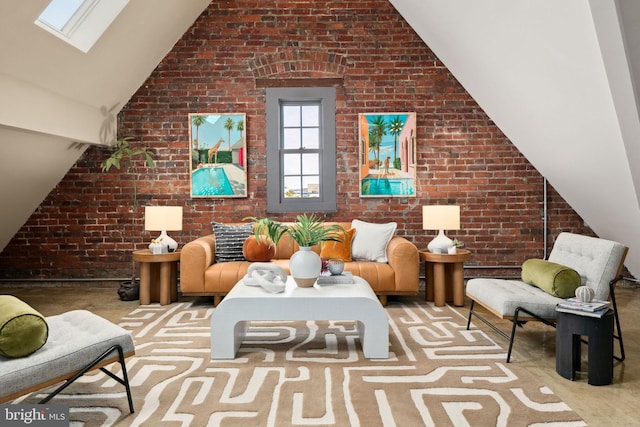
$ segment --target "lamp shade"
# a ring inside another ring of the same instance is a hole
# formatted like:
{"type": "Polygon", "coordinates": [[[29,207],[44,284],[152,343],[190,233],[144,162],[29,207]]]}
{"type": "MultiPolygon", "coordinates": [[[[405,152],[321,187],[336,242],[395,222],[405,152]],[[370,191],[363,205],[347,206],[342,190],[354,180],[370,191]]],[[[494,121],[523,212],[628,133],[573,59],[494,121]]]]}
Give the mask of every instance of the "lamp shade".
{"type": "Polygon", "coordinates": [[[183,208],[180,206],[145,206],[145,230],[150,231],[177,231],[182,230],[182,220],[183,208]]]}
{"type": "Polygon", "coordinates": [[[454,205],[431,205],[427,206],[423,206],[423,230],[456,230],[460,229],[460,206],[454,205]]]}

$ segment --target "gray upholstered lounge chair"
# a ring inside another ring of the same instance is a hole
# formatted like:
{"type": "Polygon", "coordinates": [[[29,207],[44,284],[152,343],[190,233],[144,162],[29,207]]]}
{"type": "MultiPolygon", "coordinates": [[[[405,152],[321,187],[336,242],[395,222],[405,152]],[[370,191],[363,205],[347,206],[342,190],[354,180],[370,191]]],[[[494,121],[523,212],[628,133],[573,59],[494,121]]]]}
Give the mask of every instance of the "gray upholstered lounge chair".
{"type": "MultiPolygon", "coordinates": [[[[562,300],[522,281],[491,278],[478,278],[467,281],[466,294],[471,300],[467,329],[469,329],[473,315],[510,341],[506,359],[509,363],[515,336],[516,327],[530,320],[538,320],[555,327],[556,314],[555,307],[562,300]],[[512,320],[511,336],[502,331],[474,310],[475,304],[479,304],[499,318],[512,320]]],[[[613,285],[619,280],[628,248],[621,244],[613,241],[564,232],[559,235],[548,258],[549,261],[569,267],[577,271],[581,277],[581,283],[594,289],[596,299],[606,300],[611,296],[615,317],[617,336],[620,346],[621,356],[615,358],[622,361],[625,357],[613,285]]]]}

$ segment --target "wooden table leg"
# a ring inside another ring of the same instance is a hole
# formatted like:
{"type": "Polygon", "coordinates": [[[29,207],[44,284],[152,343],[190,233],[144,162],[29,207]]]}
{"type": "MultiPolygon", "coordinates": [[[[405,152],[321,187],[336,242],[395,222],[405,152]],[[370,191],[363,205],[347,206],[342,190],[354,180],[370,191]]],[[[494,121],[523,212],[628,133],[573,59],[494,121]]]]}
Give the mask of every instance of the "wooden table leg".
{"type": "Polygon", "coordinates": [[[463,263],[454,263],[453,266],[452,278],[453,286],[453,304],[456,306],[464,306],[464,272],[463,263]]]}
{"type": "Polygon", "coordinates": [[[150,304],[151,300],[150,292],[151,270],[151,264],[142,262],[144,263],[140,263],[140,280],[139,297],[141,305],[145,305],[150,304]]]}
{"type": "Polygon", "coordinates": [[[171,272],[172,268],[171,266],[171,262],[161,262],[160,265],[160,305],[167,305],[171,303],[171,272]]]}
{"type": "Polygon", "coordinates": [[[446,291],[445,286],[445,265],[442,263],[433,263],[433,271],[434,301],[434,305],[438,307],[444,306],[446,297],[445,296],[446,291]]]}
{"type": "Polygon", "coordinates": [[[425,301],[434,301],[434,283],[433,264],[425,261],[425,301]]]}
{"type": "Polygon", "coordinates": [[[173,262],[171,264],[172,267],[171,272],[171,301],[178,301],[177,281],[178,273],[177,263],[173,262]]]}

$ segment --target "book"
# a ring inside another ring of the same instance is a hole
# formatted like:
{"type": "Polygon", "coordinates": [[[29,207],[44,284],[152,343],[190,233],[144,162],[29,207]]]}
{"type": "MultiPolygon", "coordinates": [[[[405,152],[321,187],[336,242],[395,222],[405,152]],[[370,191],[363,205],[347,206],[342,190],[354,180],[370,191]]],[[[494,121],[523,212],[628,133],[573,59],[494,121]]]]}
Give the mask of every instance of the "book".
{"type": "Polygon", "coordinates": [[[576,298],[568,298],[559,303],[558,302],[558,307],[568,309],[579,310],[589,312],[593,312],[601,310],[610,307],[610,301],[597,300],[593,300],[589,302],[585,302],[581,301],[576,298]]]}
{"type": "Polygon", "coordinates": [[[317,284],[350,284],[354,283],[353,273],[349,272],[343,272],[342,274],[336,275],[329,275],[321,274],[317,280],[317,284]]]}
{"type": "Polygon", "coordinates": [[[584,316],[600,318],[609,310],[609,306],[593,311],[588,311],[579,309],[575,309],[562,307],[559,304],[556,308],[556,311],[560,312],[567,313],[584,316]]]}

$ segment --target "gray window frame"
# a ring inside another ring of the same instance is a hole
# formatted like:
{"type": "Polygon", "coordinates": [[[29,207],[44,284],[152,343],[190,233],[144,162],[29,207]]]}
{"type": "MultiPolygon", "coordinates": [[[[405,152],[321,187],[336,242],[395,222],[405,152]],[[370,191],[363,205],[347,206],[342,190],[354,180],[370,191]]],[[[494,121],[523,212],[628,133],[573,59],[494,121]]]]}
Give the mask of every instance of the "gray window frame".
{"type": "Polygon", "coordinates": [[[336,92],[334,87],[294,87],[278,88],[266,88],[266,150],[267,172],[267,212],[277,213],[296,212],[337,212],[336,169],[336,92]],[[283,102],[307,102],[319,100],[320,106],[321,133],[320,140],[321,153],[320,158],[320,197],[308,198],[284,198],[283,159],[283,153],[281,149],[282,127],[280,112],[280,107],[283,102]]]}

